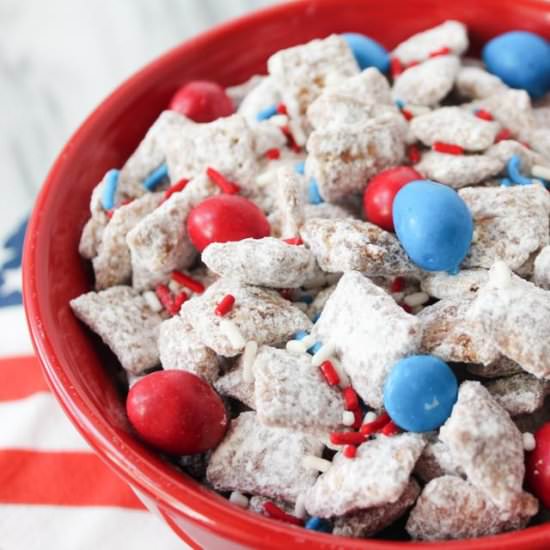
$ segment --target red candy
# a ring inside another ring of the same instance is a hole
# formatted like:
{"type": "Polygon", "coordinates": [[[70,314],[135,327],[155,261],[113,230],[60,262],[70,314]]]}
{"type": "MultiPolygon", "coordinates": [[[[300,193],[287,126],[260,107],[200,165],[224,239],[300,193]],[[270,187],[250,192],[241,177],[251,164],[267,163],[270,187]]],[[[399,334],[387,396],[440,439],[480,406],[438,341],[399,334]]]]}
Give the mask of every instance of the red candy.
{"type": "Polygon", "coordinates": [[[155,289],[156,296],[166,311],[173,315],[177,314],[179,310],[174,302],[173,298],[169,289],[165,284],[159,284],[155,289]]]}
{"type": "Polygon", "coordinates": [[[512,139],[512,133],[506,128],[502,128],[498,133],[495,138],[495,143],[497,143],[504,140],[512,139]]]}
{"type": "Polygon", "coordinates": [[[410,121],[413,117],[413,113],[406,109],[402,109],[401,112],[401,113],[405,119],[405,120],[410,121]]]}
{"type": "Polygon", "coordinates": [[[373,434],[380,430],[387,424],[391,421],[391,420],[388,414],[384,412],[377,417],[373,422],[366,423],[361,426],[360,431],[364,436],[368,436],[373,434]]]}
{"type": "Polygon", "coordinates": [[[320,369],[327,383],[331,386],[338,385],[340,382],[340,378],[331,361],[327,360],[320,365],[320,369]]]}
{"type": "Polygon", "coordinates": [[[203,284],[199,281],[179,271],[173,271],[171,275],[172,280],[196,293],[200,293],[204,292],[205,288],[203,284]]]}
{"type": "Polygon", "coordinates": [[[230,312],[233,307],[235,300],[234,296],[228,293],[217,305],[215,309],[215,315],[219,316],[223,316],[230,312]]]}
{"type": "Polygon", "coordinates": [[[163,201],[164,200],[166,200],[171,197],[172,194],[182,191],[186,186],[189,181],[188,179],[182,179],[177,182],[169,187],[164,193],[163,201]]]}
{"type": "Polygon", "coordinates": [[[265,156],[266,158],[271,160],[275,160],[280,158],[280,150],[276,148],[271,148],[273,149],[270,149],[265,152],[265,156]]]}
{"type": "Polygon", "coordinates": [[[381,172],[369,181],[364,193],[363,199],[365,218],[369,221],[388,231],[393,231],[393,227],[392,207],[395,196],[403,186],[412,181],[422,179],[422,177],[415,169],[405,166],[399,166],[397,167],[388,169],[381,172]]]}
{"type": "Polygon", "coordinates": [[[494,120],[494,119],[491,113],[485,110],[481,109],[480,109],[475,112],[475,116],[481,119],[486,121],[490,121],[494,120]]]}
{"type": "Polygon", "coordinates": [[[526,461],[526,479],[527,485],[531,490],[542,502],[546,508],[550,508],[550,422],[547,422],[534,434],[536,445],[535,449],[527,454],[526,461]]]}
{"type": "Polygon", "coordinates": [[[296,517],[286,513],[279,507],[272,502],[268,501],[263,504],[263,509],[267,516],[271,518],[295,525],[301,526],[303,525],[303,521],[296,517]]]}
{"type": "Polygon", "coordinates": [[[357,447],[352,445],[346,445],[343,450],[343,454],[345,457],[350,459],[355,458],[357,451],[357,447]]]}
{"type": "Polygon", "coordinates": [[[391,58],[390,63],[390,71],[393,78],[395,78],[399,75],[404,71],[404,69],[403,65],[399,59],[394,57],[395,58],[391,58]]]}
{"type": "Polygon", "coordinates": [[[455,144],[451,144],[437,141],[432,144],[432,149],[435,151],[448,154],[457,155],[464,155],[464,148],[455,144]]]}
{"type": "Polygon", "coordinates": [[[223,193],[232,194],[239,193],[240,189],[238,185],[224,177],[221,173],[214,169],[209,166],[206,171],[208,177],[220,188],[223,193]]]}
{"type": "Polygon", "coordinates": [[[406,285],[406,280],[402,277],[397,277],[391,282],[390,287],[390,292],[395,293],[397,293],[403,291],[406,285]]]}
{"type": "Polygon", "coordinates": [[[440,48],[429,53],[429,57],[431,58],[450,54],[451,52],[450,48],[445,46],[440,48]]]}
{"type": "Polygon", "coordinates": [[[129,391],[126,404],[127,414],[133,426],[144,441],[164,452],[177,455],[184,455],[204,452],[217,446],[224,436],[228,421],[224,405],[221,399],[208,383],[190,372],[173,370],[153,372],[136,382],[129,391]]]}
{"type": "Polygon", "coordinates": [[[303,243],[302,239],[298,236],[299,237],[294,237],[286,239],[285,239],[282,241],[288,244],[298,246],[303,244],[303,243]]]}
{"type": "Polygon", "coordinates": [[[382,434],[387,436],[391,436],[395,435],[399,433],[399,429],[396,424],[392,421],[390,421],[386,424],[385,424],[381,431],[382,434]]]}
{"type": "Polygon", "coordinates": [[[353,411],[359,409],[359,403],[357,394],[354,389],[350,385],[342,390],[342,395],[344,399],[345,405],[345,410],[353,411]]]}
{"type": "Polygon", "coordinates": [[[204,123],[213,121],[218,118],[228,116],[234,113],[235,109],[232,101],[221,86],[215,82],[198,80],[190,82],[179,89],[170,101],[169,108],[187,117],[196,122],[204,123]]]}
{"type": "Polygon", "coordinates": [[[221,242],[236,241],[248,238],[262,238],[270,235],[270,226],[263,212],[252,202],[242,196],[222,194],[208,198],[191,210],[187,222],[187,228],[190,239],[196,248],[201,251],[213,242],[221,242]]]}
{"type": "Polygon", "coordinates": [[[337,445],[359,445],[363,443],[366,438],[362,433],[358,432],[332,432],[330,435],[330,440],[332,444],[337,445]]]}

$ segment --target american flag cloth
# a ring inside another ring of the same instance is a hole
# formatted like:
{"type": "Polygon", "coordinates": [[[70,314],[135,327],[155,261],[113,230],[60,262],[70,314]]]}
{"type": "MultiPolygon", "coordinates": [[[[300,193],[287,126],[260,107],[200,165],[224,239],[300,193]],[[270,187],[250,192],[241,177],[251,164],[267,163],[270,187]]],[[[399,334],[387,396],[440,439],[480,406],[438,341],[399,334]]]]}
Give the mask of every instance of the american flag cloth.
{"type": "Polygon", "coordinates": [[[47,387],[37,359],[33,354],[22,307],[21,282],[21,261],[26,219],[11,228],[0,220],[0,358],[0,550],[148,550],[152,549],[179,550],[186,547],[159,519],[147,511],[128,486],[106,467],[88,446],[64,414],[47,387]]]}

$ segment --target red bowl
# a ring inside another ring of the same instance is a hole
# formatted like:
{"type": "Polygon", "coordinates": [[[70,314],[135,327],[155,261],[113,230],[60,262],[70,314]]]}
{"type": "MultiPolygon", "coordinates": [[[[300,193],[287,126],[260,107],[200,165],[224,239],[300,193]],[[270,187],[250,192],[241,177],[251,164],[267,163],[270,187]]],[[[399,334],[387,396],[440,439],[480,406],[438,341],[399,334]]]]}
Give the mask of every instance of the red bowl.
{"type": "MultiPolygon", "coordinates": [[[[122,398],[104,364],[104,349],[74,317],[68,305],[69,300],[90,289],[89,269],[77,254],[78,240],[88,214],[90,193],[107,169],[122,165],[178,86],[190,79],[209,78],[226,85],[236,84],[265,69],[266,58],[277,50],[335,32],[356,31],[366,33],[390,48],[407,36],[453,17],[468,24],[475,53],[488,38],[507,30],[521,28],[550,36],[550,4],[540,0],[461,0],[457,2],[422,0],[368,2],[361,0],[297,1],[267,9],[218,27],[187,42],[158,59],[124,83],[96,109],[65,146],[44,183],[28,227],[24,256],[24,293],[27,318],[34,344],[53,392],[77,428],[107,464],[138,491],[151,508],[156,508],[178,535],[194,547],[233,549],[291,547],[394,550],[406,548],[407,542],[346,539],[290,526],[241,510],[172,467],[134,438],[129,428],[122,398]]],[[[415,549],[548,549],[550,545],[550,523],[508,534],[469,541],[415,544],[415,549]]]]}

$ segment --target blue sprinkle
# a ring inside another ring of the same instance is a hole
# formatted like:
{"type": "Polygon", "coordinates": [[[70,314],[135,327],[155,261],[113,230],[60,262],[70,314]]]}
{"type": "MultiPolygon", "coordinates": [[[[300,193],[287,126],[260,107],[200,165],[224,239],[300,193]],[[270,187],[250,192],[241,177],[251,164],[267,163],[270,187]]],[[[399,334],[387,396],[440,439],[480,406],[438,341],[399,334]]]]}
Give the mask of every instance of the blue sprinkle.
{"type": "Polygon", "coordinates": [[[405,108],[405,102],[399,99],[398,99],[396,100],[395,101],[395,105],[401,110],[405,108]]]}
{"type": "Polygon", "coordinates": [[[264,109],[257,113],[256,118],[259,122],[260,121],[266,120],[277,114],[277,106],[274,104],[264,109]]]}
{"type": "Polygon", "coordinates": [[[324,201],[319,192],[318,185],[315,179],[311,178],[309,183],[308,190],[308,197],[309,203],[318,205],[324,202],[324,201]]]}
{"type": "Polygon", "coordinates": [[[305,523],[305,528],[308,529],[320,532],[328,533],[332,533],[332,527],[330,523],[325,519],[318,517],[312,517],[305,523]]]}
{"type": "Polygon", "coordinates": [[[316,353],[321,349],[322,345],[320,342],[317,342],[311,346],[307,351],[312,355],[313,355],[316,353]]]}
{"type": "Polygon", "coordinates": [[[105,210],[110,210],[114,208],[115,202],[115,196],[118,184],[119,176],[119,170],[111,169],[107,173],[104,179],[104,183],[101,200],[102,201],[102,205],[105,210]]]}
{"type": "Polygon", "coordinates": [[[321,315],[321,313],[318,313],[314,315],[312,319],[312,322],[315,323],[317,322],[321,315]]]}
{"type": "Polygon", "coordinates": [[[301,295],[298,301],[309,305],[310,304],[313,302],[313,298],[311,295],[307,294],[302,294],[304,295],[301,295]]]}
{"type": "Polygon", "coordinates": [[[298,330],[294,335],[294,339],[297,340],[301,340],[308,336],[308,332],[303,330],[298,330]]]}
{"type": "Polygon", "coordinates": [[[512,156],[509,160],[507,164],[507,170],[508,176],[514,183],[522,185],[528,185],[532,184],[531,179],[526,177],[522,175],[520,171],[521,167],[521,160],[518,154],[512,156]]]}
{"type": "Polygon", "coordinates": [[[147,176],[143,183],[144,186],[147,190],[152,191],[166,178],[168,177],[168,168],[166,163],[163,163],[157,168],[147,176]]]}
{"type": "Polygon", "coordinates": [[[298,163],[297,163],[294,168],[295,172],[301,175],[304,175],[305,169],[305,163],[306,162],[302,161],[298,163]]]}

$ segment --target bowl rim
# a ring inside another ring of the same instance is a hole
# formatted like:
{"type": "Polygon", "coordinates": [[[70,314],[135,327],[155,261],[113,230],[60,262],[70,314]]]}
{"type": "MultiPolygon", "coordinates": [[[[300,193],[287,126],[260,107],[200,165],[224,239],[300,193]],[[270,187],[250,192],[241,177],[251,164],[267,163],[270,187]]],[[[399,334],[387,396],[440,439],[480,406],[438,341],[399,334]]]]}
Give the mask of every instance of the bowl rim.
{"type": "MultiPolygon", "coordinates": [[[[153,60],[124,81],[99,104],[71,136],[57,157],[44,182],[35,202],[26,233],[23,257],[23,298],[28,327],[36,354],[39,359],[48,383],[64,411],[80,433],[104,462],[128,483],[201,528],[213,532],[221,537],[255,547],[267,548],[267,536],[275,547],[295,543],[298,537],[305,544],[313,544],[318,547],[381,550],[404,550],[411,542],[374,539],[355,539],[310,531],[273,521],[230,504],[227,500],[213,492],[207,494],[199,489],[202,485],[186,475],[177,485],[167,469],[143,459],[138,452],[121,441],[105,418],[97,415],[75,387],[71,384],[63,364],[42,324],[43,318],[37,296],[37,281],[42,266],[37,260],[36,240],[43,223],[42,213],[48,198],[63,182],[58,175],[64,166],[73,162],[73,151],[86,141],[97,120],[123,102],[126,93],[154,75],[159,67],[169,64],[183,53],[204,48],[208,43],[229,32],[244,31],[251,25],[258,25],[276,18],[284,18],[298,12],[304,5],[322,3],[341,7],[341,0],[297,0],[267,7],[217,25],[179,44],[153,60]]],[[[414,542],[414,548],[435,550],[441,543],[449,550],[489,550],[498,546],[503,550],[511,550],[521,544],[528,548],[538,548],[539,543],[550,542],[550,523],[495,536],[455,541],[414,542]]],[[[522,0],[521,4],[540,8],[545,2],[541,0],[522,0]]],[[[186,542],[196,548],[196,542],[189,537],[186,542]]],[[[512,4],[516,0],[500,0],[512,4]]],[[[550,10],[550,4],[545,4],[546,9],[550,10]]]]}

